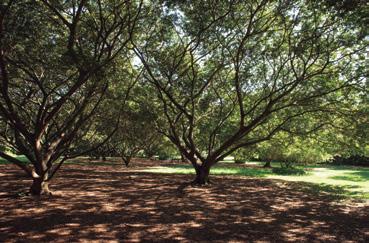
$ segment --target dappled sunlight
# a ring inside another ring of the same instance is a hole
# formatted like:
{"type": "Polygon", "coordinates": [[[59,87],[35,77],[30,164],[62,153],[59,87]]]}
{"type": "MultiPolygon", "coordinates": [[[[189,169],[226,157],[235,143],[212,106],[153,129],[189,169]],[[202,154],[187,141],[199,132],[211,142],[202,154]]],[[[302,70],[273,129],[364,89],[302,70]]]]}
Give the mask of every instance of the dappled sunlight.
{"type": "Polygon", "coordinates": [[[333,176],[329,178],[337,180],[342,180],[356,182],[369,182],[369,170],[367,171],[349,171],[347,172],[343,175],[337,176],[333,176]]]}
{"type": "Polygon", "coordinates": [[[177,175],[157,174],[140,171],[136,168],[128,169],[119,166],[102,166],[94,167],[75,165],[66,165],[50,187],[57,192],[59,196],[35,198],[28,196],[16,196],[21,190],[27,190],[30,181],[26,179],[18,180],[16,176],[18,172],[15,167],[0,167],[4,175],[1,182],[6,190],[0,196],[1,209],[0,214],[0,240],[10,242],[19,240],[26,241],[91,241],[127,241],[132,242],[165,240],[189,242],[200,241],[268,241],[356,241],[367,237],[367,229],[368,206],[364,204],[353,206],[338,204],[329,197],[309,193],[302,189],[287,182],[226,175],[212,177],[215,184],[203,187],[180,186],[193,179],[193,175],[177,175]]]}
{"type": "Polygon", "coordinates": [[[268,178],[284,180],[285,181],[291,181],[312,183],[311,189],[315,189],[320,193],[336,194],[336,196],[355,198],[369,199],[369,170],[365,168],[366,169],[357,170],[353,167],[349,170],[346,166],[345,169],[339,169],[336,167],[321,167],[317,168],[312,168],[307,175],[301,176],[291,176],[269,175],[268,178]]]}
{"type": "MultiPolygon", "coordinates": [[[[321,167],[309,168],[308,173],[303,175],[281,175],[275,174],[273,170],[262,168],[256,163],[250,165],[250,163],[244,164],[228,163],[222,163],[212,168],[210,173],[213,175],[230,175],[242,177],[244,176],[277,179],[285,181],[302,182],[312,183],[315,184],[310,189],[318,190],[317,193],[330,194],[334,193],[337,198],[346,198],[369,199],[369,170],[365,168],[361,168],[360,170],[355,170],[355,167],[345,167],[341,168],[333,167],[321,167]]],[[[165,163],[157,166],[150,166],[141,168],[137,168],[136,172],[164,173],[165,174],[194,174],[195,172],[191,165],[181,164],[182,165],[165,163]]],[[[283,187],[283,182],[277,185],[283,187]]]]}

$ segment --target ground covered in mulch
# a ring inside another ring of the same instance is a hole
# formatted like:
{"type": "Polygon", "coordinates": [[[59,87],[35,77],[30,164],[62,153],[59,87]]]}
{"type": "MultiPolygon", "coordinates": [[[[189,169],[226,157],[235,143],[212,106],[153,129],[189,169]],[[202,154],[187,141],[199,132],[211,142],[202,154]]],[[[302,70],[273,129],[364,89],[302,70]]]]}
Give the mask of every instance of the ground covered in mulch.
{"type": "MultiPolygon", "coordinates": [[[[215,184],[200,188],[187,186],[183,183],[192,180],[192,175],[179,175],[155,174],[140,172],[138,165],[128,169],[120,165],[95,165],[91,162],[89,166],[79,165],[65,165],[53,181],[51,187],[58,194],[51,197],[38,197],[24,196],[21,192],[30,186],[30,182],[19,169],[11,165],[0,165],[0,242],[38,242],[42,241],[63,242],[140,242],[144,241],[185,242],[227,242],[270,241],[341,242],[345,241],[360,242],[369,242],[369,206],[364,204],[338,203],[327,196],[309,194],[304,190],[300,190],[298,184],[282,182],[275,180],[228,176],[213,177],[215,184]]],[[[141,166],[158,165],[153,162],[142,162],[141,166]]]]}

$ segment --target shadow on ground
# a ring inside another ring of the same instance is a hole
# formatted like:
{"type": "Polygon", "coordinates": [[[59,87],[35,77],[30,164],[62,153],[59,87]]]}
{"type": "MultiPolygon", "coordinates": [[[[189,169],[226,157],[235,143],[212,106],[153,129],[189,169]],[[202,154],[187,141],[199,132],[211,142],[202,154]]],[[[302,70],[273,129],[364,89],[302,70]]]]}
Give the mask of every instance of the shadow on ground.
{"type": "Polygon", "coordinates": [[[331,179],[342,180],[352,181],[359,182],[363,182],[368,181],[369,183],[369,171],[354,171],[345,176],[336,176],[330,177],[331,179]]]}
{"type": "Polygon", "coordinates": [[[217,176],[213,186],[201,188],[185,187],[182,183],[191,179],[193,175],[180,175],[154,174],[135,171],[118,166],[94,166],[66,165],[50,187],[62,195],[49,198],[16,197],[16,193],[29,186],[30,181],[23,177],[19,180],[20,171],[12,166],[0,165],[0,182],[2,186],[0,193],[0,242],[28,241],[51,241],[55,242],[76,241],[155,241],[188,242],[209,241],[213,242],[236,241],[242,242],[255,240],[268,241],[332,241],[336,242],[349,241],[360,241],[364,242],[369,240],[368,218],[369,206],[353,206],[333,204],[330,197],[309,193],[288,183],[270,180],[227,176],[217,176]]]}

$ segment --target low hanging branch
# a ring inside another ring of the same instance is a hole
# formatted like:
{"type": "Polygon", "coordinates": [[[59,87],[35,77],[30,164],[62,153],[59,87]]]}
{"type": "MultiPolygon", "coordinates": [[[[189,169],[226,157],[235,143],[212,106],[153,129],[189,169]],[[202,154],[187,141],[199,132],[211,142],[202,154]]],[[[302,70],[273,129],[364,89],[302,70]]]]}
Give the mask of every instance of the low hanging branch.
{"type": "MultiPolygon", "coordinates": [[[[46,0],[33,3],[11,2],[1,9],[0,28],[0,67],[1,73],[0,116],[10,129],[6,130],[0,129],[1,136],[6,138],[7,145],[28,158],[29,164],[25,165],[14,157],[1,152],[0,156],[15,164],[28,173],[34,180],[31,190],[33,194],[50,193],[47,184],[59,169],[65,160],[71,158],[70,151],[72,144],[86,132],[97,109],[105,95],[108,85],[110,68],[115,65],[115,59],[128,55],[127,45],[132,37],[142,8],[142,2],[120,1],[109,2],[84,0],[56,3],[46,0]]],[[[103,145],[112,135],[114,131],[100,144],[96,145],[93,149],[103,145]]]]}
{"type": "MultiPolygon", "coordinates": [[[[356,72],[356,67],[362,64],[358,57],[363,55],[365,47],[355,33],[345,29],[345,22],[336,19],[312,1],[286,1],[260,1],[220,2],[209,4],[196,1],[186,4],[171,4],[177,10],[157,12],[157,17],[171,19],[166,13],[173,15],[180,12],[173,22],[162,29],[160,25],[155,29],[151,27],[147,32],[164,33],[156,39],[149,36],[144,44],[137,42],[133,43],[134,50],[145,70],[144,77],[157,91],[157,98],[161,105],[165,122],[160,129],[189,161],[194,166],[197,176],[194,183],[203,184],[207,183],[210,168],[219,161],[241,148],[251,146],[270,139],[281,131],[286,131],[299,125],[300,118],[321,113],[334,115],[333,102],[326,102],[336,99],[339,91],[349,89],[363,80],[359,78],[349,79],[350,73],[356,72]],[[346,44],[341,41],[344,35],[351,35],[352,42],[346,44]],[[346,75],[347,79],[343,80],[341,75],[346,75]]],[[[304,133],[311,133],[324,126],[325,121],[317,119],[314,128],[304,133]]]]}

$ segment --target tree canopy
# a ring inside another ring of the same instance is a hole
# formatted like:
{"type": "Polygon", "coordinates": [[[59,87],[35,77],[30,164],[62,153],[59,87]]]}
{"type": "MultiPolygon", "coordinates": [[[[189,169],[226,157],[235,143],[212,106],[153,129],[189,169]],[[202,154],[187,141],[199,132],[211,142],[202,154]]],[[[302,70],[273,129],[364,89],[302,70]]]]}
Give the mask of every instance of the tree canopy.
{"type": "MultiPolygon", "coordinates": [[[[335,140],[341,144],[319,150],[323,153],[334,153],[344,147],[363,154],[367,148],[368,110],[368,5],[362,0],[320,1],[300,0],[214,1],[118,1],[105,0],[53,1],[46,0],[34,1],[8,0],[0,4],[0,131],[1,143],[15,152],[26,156],[30,163],[25,164],[9,153],[0,150],[0,156],[19,166],[35,181],[30,191],[36,195],[48,190],[47,184],[65,160],[100,149],[121,157],[129,164],[129,159],[140,152],[152,155],[167,138],[193,166],[197,174],[195,183],[208,184],[210,168],[227,156],[243,151],[267,151],[268,155],[273,152],[265,148],[291,143],[296,144],[308,141],[312,144],[328,144],[335,140]]],[[[300,155],[291,149],[290,154],[300,155]]]]}

